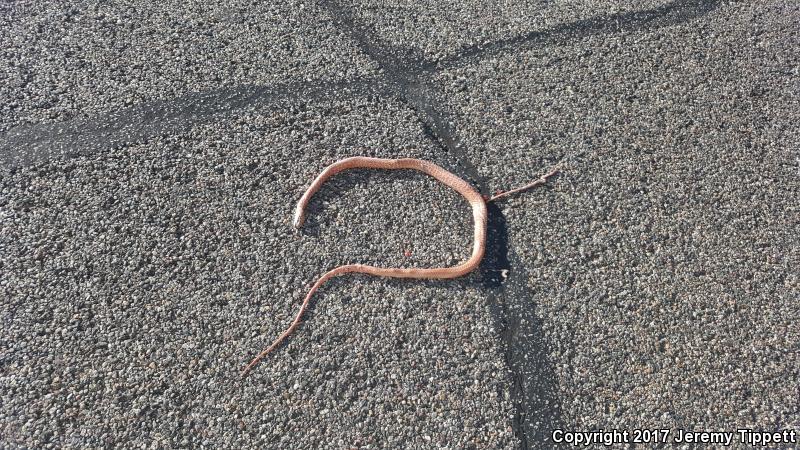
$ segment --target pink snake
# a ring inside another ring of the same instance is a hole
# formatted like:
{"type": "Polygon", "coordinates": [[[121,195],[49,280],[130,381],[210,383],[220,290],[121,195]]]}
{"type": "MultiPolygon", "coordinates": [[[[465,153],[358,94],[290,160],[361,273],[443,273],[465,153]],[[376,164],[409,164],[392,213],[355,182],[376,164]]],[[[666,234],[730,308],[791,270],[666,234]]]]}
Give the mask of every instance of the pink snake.
{"type": "Polygon", "coordinates": [[[241,375],[245,376],[261,359],[271,352],[287,338],[298,326],[313,294],[328,280],[336,276],[354,272],[385,277],[427,279],[445,279],[461,277],[477,268],[484,254],[487,228],[487,203],[545,183],[548,178],[556,174],[560,169],[556,168],[532,183],[522,187],[501,193],[487,199],[483,197],[467,182],[448,171],[430,162],[414,158],[386,159],[366,157],[350,157],[334,163],[325,168],[310,185],[297,204],[293,224],[295,228],[301,227],[305,219],[305,209],[312,196],[316,193],[327,179],[346,169],[359,168],[388,169],[414,169],[430,175],[462,195],[471,204],[474,221],[474,241],[472,254],[466,261],[456,266],[443,268],[383,268],[360,264],[350,264],[337,267],[324,274],[316,281],[307,294],[300,309],[291,325],[267,348],[255,357],[244,369],[241,375]]]}

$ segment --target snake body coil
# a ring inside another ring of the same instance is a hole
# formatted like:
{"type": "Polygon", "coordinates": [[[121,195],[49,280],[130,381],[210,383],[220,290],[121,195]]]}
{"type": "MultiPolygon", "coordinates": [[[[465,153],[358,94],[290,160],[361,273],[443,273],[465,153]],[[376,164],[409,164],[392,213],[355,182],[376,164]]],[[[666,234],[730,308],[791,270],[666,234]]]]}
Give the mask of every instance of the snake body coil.
{"type": "Polygon", "coordinates": [[[328,280],[336,276],[356,272],[385,277],[429,279],[444,279],[460,277],[477,268],[485,252],[485,247],[487,228],[487,203],[545,183],[547,178],[558,172],[557,168],[528,185],[498,194],[486,201],[468,182],[431,162],[413,158],[387,159],[364,157],[350,157],[329,165],[315,179],[298,202],[295,213],[293,223],[296,228],[301,227],[305,219],[305,209],[311,198],[326,180],[340,172],[351,168],[396,169],[411,169],[420,171],[430,175],[462,195],[471,204],[474,220],[474,240],[472,254],[466,261],[456,266],[443,268],[384,268],[360,264],[350,264],[337,267],[327,272],[316,281],[307,294],[298,313],[290,326],[272,344],[253,359],[242,372],[242,376],[246,375],[261,359],[272,351],[297,328],[313,294],[328,280]]]}

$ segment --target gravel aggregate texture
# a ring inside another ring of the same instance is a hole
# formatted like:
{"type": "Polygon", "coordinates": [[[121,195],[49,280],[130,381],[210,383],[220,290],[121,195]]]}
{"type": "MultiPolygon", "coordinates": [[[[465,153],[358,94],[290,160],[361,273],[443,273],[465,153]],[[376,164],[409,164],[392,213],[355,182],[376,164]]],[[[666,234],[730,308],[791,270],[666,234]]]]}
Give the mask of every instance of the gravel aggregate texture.
{"type": "Polygon", "coordinates": [[[383,46],[392,46],[425,58],[436,60],[452,55],[454,50],[460,50],[474,46],[489,46],[496,42],[499,35],[506,39],[518,38],[553,27],[600,16],[610,16],[659,8],[673,3],[665,0],[629,1],[609,0],[573,0],[554,2],[535,0],[496,3],[489,7],[484,3],[452,0],[434,2],[426,1],[414,1],[352,0],[341,3],[352,10],[360,21],[371,24],[383,46]]]}
{"type": "Polygon", "coordinates": [[[377,445],[393,447],[437,445],[511,448],[509,380],[481,284],[469,277],[455,283],[372,280],[363,276],[343,277],[327,284],[297,335],[244,379],[239,379],[240,368],[289,325],[309,284],[328,268],[350,261],[407,266],[450,265],[468,256],[472,225],[467,202],[423,174],[356,171],[333,180],[312,203],[307,225],[299,236],[291,230],[292,201],[327,162],[357,151],[384,157],[407,155],[448,163],[435,155],[416,117],[402,104],[355,100],[267,112],[243,111],[225,122],[193,128],[188,134],[159,138],[118,151],[17,170],[3,178],[3,323],[2,434],[7,445],[44,447],[151,446],[210,446],[303,448],[327,442],[334,447],[377,445]]]}
{"type": "Polygon", "coordinates": [[[169,1],[149,2],[136,1],[29,1],[0,4],[0,55],[0,132],[21,124],[61,121],[78,116],[94,116],[103,111],[160,99],[169,99],[182,94],[245,84],[257,85],[327,79],[349,80],[374,72],[375,66],[343,38],[343,32],[334,27],[325,10],[311,2],[268,2],[234,1],[221,4],[197,1],[169,1]]]}
{"type": "Polygon", "coordinates": [[[800,418],[800,303],[797,264],[800,260],[800,181],[797,116],[798,106],[799,9],[780,1],[764,4],[726,3],[709,18],[649,31],[588,38],[499,55],[438,72],[428,84],[441,87],[437,94],[465,151],[491,185],[504,189],[524,182],[559,162],[564,166],[563,177],[553,182],[547,196],[520,196],[503,204],[511,245],[517,252],[530,297],[520,308],[536,307],[555,372],[563,417],[570,429],[656,428],[715,430],[796,428],[800,418]]]}
{"type": "Polygon", "coordinates": [[[741,427],[800,430],[800,89],[800,6],[790,1],[507,2],[492,8],[477,2],[236,2],[224,7],[195,2],[7,2],[0,5],[0,363],[0,448],[553,448],[552,430],[643,429],[734,431],[741,427]],[[386,280],[354,275],[333,279],[321,289],[298,332],[243,379],[238,372],[290,324],[311,282],[335,265],[358,262],[384,266],[439,267],[465,261],[471,249],[472,224],[468,206],[458,195],[420,173],[356,170],[335,176],[314,198],[303,230],[291,229],[294,204],[317,173],[331,162],[352,155],[423,158],[464,177],[485,194],[526,184],[560,163],[562,171],[542,187],[490,206],[486,260],[477,272],[453,281],[386,280]]]}

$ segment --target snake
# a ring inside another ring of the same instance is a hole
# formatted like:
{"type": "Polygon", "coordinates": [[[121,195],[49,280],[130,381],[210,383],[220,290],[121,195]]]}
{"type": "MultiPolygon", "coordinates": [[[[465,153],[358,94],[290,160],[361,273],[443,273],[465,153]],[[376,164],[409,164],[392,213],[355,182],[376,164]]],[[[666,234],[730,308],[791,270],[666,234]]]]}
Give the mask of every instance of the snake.
{"type": "Polygon", "coordinates": [[[557,173],[559,169],[555,168],[535,181],[519,188],[499,193],[491,197],[484,197],[466,181],[443,168],[429,161],[413,158],[391,159],[357,156],[340,160],[329,165],[316,177],[297,203],[293,220],[294,229],[301,228],[306,218],[306,208],[311,199],[328,179],[343,171],[350,169],[380,169],[389,170],[410,169],[422,172],[429,175],[460,194],[471,206],[474,223],[474,231],[472,253],[467,260],[455,266],[434,268],[387,268],[361,264],[347,264],[336,267],[323,274],[312,286],[306,295],[296,316],[291,324],[272,344],[257,355],[244,369],[241,374],[243,378],[256,364],[277,347],[297,329],[313,295],[326,282],[332,278],[350,273],[361,273],[381,277],[427,279],[449,279],[464,276],[478,267],[486,249],[487,221],[487,203],[545,183],[547,179],[557,173]]]}

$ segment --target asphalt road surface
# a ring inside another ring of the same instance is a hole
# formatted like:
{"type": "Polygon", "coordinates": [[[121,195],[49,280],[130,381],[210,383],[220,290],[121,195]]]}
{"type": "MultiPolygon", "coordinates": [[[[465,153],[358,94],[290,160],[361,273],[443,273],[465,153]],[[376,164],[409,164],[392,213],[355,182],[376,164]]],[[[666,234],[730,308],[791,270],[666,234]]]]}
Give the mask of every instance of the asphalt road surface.
{"type": "Polygon", "coordinates": [[[640,448],[685,446],[682,432],[800,431],[800,4],[794,1],[729,2],[702,0],[503,2],[503,7],[460,1],[226,2],[72,1],[0,2],[0,448],[552,448],[577,431],[618,430],[617,447],[632,446],[637,430],[663,430],[640,448]],[[335,177],[311,203],[309,220],[300,234],[290,227],[294,204],[318,171],[334,161],[352,155],[426,158],[462,176],[485,194],[527,183],[559,164],[562,171],[546,185],[490,206],[489,248],[481,269],[461,279],[437,281],[389,280],[356,275],[337,278],[321,290],[299,331],[244,379],[238,373],[290,323],[309,285],[326,270],[351,261],[385,266],[436,267],[456,264],[469,256],[472,224],[468,206],[458,195],[420,173],[357,170],[335,177]]]}

